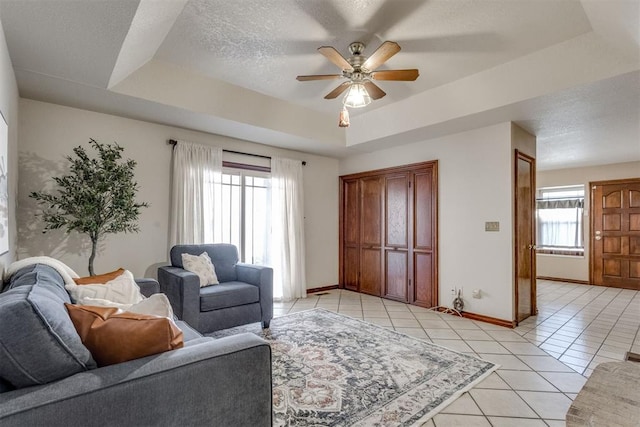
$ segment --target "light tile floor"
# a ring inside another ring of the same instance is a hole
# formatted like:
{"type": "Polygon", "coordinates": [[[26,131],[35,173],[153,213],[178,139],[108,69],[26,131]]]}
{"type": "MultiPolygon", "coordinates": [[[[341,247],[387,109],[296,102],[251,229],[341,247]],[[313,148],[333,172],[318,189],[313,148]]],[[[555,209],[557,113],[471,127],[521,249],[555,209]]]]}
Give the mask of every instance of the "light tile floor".
{"type": "Polygon", "coordinates": [[[476,356],[500,364],[501,368],[426,423],[425,427],[464,426],[524,427],[545,426],[564,426],[565,415],[571,403],[597,364],[605,361],[622,360],[627,350],[640,353],[640,292],[636,291],[545,281],[538,281],[538,315],[525,320],[513,330],[448,314],[438,313],[418,307],[344,290],[333,290],[293,301],[274,304],[275,317],[318,307],[357,318],[458,351],[476,356]]]}

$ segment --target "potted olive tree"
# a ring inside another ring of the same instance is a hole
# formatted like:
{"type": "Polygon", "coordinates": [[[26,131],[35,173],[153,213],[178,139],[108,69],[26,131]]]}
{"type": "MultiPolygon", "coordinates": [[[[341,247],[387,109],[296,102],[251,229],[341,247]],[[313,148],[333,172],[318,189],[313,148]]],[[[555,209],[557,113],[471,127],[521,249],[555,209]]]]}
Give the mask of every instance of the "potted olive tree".
{"type": "Polygon", "coordinates": [[[122,160],[123,148],[117,144],[102,144],[91,138],[89,143],[98,155],[91,158],[81,145],[73,149],[74,156],[66,156],[69,163],[69,174],[53,178],[57,185],[56,193],[32,192],[29,196],[36,200],[42,209],[41,216],[45,224],[43,233],[52,230],[65,228],[67,233],[74,231],[88,235],[91,241],[91,252],[88,264],[89,275],[95,275],[93,264],[99,242],[106,234],[124,232],[138,232],[139,228],[137,223],[141,208],[149,206],[146,202],[138,203],[135,199],[138,187],[134,179],[135,160],[122,160]]]}

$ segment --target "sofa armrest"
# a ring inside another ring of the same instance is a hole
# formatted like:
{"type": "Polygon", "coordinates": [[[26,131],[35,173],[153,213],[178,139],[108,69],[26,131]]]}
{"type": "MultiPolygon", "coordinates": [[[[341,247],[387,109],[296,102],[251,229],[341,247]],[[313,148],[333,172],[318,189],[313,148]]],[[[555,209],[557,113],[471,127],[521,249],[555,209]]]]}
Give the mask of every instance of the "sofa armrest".
{"type": "Polygon", "coordinates": [[[200,297],[200,290],[199,279],[197,275],[181,268],[169,266],[158,267],[158,280],[160,289],[169,299],[175,315],[180,319],[184,321],[197,330],[199,329],[200,297]]]}
{"type": "Polygon", "coordinates": [[[238,263],[236,266],[237,277],[239,281],[245,282],[259,287],[260,297],[260,302],[262,314],[262,321],[265,328],[269,326],[270,321],[273,317],[273,269],[270,267],[250,264],[238,263]]]}
{"type": "Polygon", "coordinates": [[[159,284],[155,279],[149,278],[138,278],[134,280],[138,285],[142,294],[146,297],[148,297],[152,295],[160,292],[160,288],[159,284]]]}
{"type": "Polygon", "coordinates": [[[4,427],[13,426],[66,425],[95,426],[151,425],[156,426],[239,425],[271,426],[272,414],[271,351],[268,343],[252,334],[241,334],[210,341],[157,355],[105,367],[74,375],[58,382],[40,386],[30,387],[0,394],[0,424],[4,427]]]}

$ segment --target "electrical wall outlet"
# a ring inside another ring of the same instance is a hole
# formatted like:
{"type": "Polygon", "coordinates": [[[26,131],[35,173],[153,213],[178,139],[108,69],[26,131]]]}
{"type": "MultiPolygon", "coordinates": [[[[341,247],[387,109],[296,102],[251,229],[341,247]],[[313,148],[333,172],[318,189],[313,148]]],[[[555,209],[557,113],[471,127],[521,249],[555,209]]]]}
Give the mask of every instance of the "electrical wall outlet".
{"type": "Polygon", "coordinates": [[[481,290],[479,289],[474,289],[472,292],[472,297],[478,299],[482,298],[481,297],[481,290]]]}
{"type": "Polygon", "coordinates": [[[485,222],[485,231],[488,232],[498,232],[500,229],[500,225],[499,221],[487,221],[489,222],[485,222]]]}

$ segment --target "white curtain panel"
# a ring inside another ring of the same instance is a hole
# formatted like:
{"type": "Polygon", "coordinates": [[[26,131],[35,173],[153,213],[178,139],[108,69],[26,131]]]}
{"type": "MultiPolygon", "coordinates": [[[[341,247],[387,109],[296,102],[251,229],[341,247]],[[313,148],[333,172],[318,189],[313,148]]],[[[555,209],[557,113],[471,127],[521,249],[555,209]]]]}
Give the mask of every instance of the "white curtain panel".
{"type": "Polygon", "coordinates": [[[272,215],[272,243],[270,257],[270,263],[274,270],[274,299],[287,301],[296,298],[306,298],[304,221],[303,180],[302,165],[300,161],[273,157],[271,161],[272,215]]]}
{"type": "Polygon", "coordinates": [[[171,246],[178,244],[198,244],[214,242],[216,237],[220,235],[220,230],[216,230],[216,218],[220,218],[221,200],[222,148],[197,144],[184,141],[178,141],[173,152],[172,193],[170,235],[171,246]]]}

